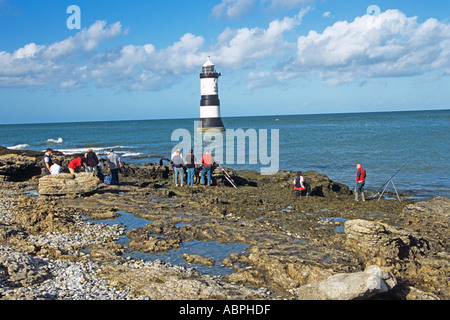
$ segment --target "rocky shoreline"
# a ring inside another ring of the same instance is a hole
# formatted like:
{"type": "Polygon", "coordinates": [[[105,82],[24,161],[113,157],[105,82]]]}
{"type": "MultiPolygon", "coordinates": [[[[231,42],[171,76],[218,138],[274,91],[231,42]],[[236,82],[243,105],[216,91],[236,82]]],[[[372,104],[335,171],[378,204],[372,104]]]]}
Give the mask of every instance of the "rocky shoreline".
{"type": "MultiPolygon", "coordinates": [[[[450,298],[449,279],[450,254],[448,240],[450,199],[441,197],[419,202],[407,199],[401,202],[387,199],[354,202],[351,189],[317,172],[305,172],[305,178],[311,185],[313,196],[296,198],[292,189],[295,172],[281,171],[272,176],[261,176],[258,172],[226,170],[239,187],[232,188],[225,179],[221,168],[215,168],[212,186],[175,187],[170,165],[148,164],[137,166],[126,164],[120,174],[121,184],[116,187],[99,183],[94,191],[60,195],[38,195],[41,163],[38,153],[0,149],[0,300],[305,300],[340,300],[363,299],[394,300],[446,300],[450,298]],[[158,260],[144,260],[130,257],[130,252],[153,254],[179,250],[189,241],[213,242],[221,244],[243,244],[247,249],[219,260],[200,254],[182,255],[188,266],[176,265],[158,260]],[[142,227],[128,228],[113,221],[122,211],[149,222],[142,227]],[[205,274],[198,271],[199,265],[207,267],[218,265],[231,271],[225,275],[205,274]],[[109,219],[113,223],[101,223],[109,219]]],[[[65,165],[72,158],[56,154],[65,165]]]]}

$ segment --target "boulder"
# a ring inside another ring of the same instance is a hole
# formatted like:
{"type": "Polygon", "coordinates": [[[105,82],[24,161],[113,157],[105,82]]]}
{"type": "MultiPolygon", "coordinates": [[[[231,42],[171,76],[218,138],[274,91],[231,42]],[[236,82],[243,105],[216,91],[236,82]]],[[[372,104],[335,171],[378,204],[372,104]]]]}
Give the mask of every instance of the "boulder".
{"type": "Polygon", "coordinates": [[[450,243],[448,240],[448,230],[450,223],[450,198],[438,197],[433,199],[423,201],[411,204],[405,207],[401,215],[404,225],[409,229],[419,232],[431,240],[436,250],[443,250],[439,247],[443,247],[446,252],[450,252],[450,243]]]}
{"type": "Polygon", "coordinates": [[[19,181],[26,180],[34,176],[41,174],[41,170],[37,163],[36,158],[32,157],[25,156],[13,154],[0,155],[0,180],[9,181],[19,181]]]}
{"type": "Polygon", "coordinates": [[[43,177],[39,179],[39,194],[44,195],[55,195],[78,194],[89,193],[97,190],[100,185],[100,180],[92,173],[84,173],[72,174],[64,173],[57,175],[48,175],[43,177]]]}
{"type": "Polygon", "coordinates": [[[348,274],[337,274],[329,277],[328,279],[306,285],[294,290],[293,293],[301,300],[341,300],[368,299],[378,294],[387,292],[397,285],[397,280],[388,272],[377,266],[371,265],[364,272],[360,272],[348,274]]]}
{"type": "Polygon", "coordinates": [[[406,229],[398,229],[383,223],[358,219],[346,221],[344,225],[345,227],[344,231],[346,236],[346,246],[352,250],[359,258],[362,262],[369,262],[374,258],[397,260],[414,259],[425,255],[429,250],[429,241],[417,233],[406,229]]]}

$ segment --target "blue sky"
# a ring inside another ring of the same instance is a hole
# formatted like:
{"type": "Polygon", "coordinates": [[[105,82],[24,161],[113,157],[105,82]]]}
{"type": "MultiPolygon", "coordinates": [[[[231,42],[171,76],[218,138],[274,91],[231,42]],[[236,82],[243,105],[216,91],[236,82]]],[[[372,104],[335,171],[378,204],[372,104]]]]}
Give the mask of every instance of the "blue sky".
{"type": "Polygon", "coordinates": [[[222,117],[235,116],[449,109],[450,93],[450,2],[441,0],[420,1],[372,0],[245,0],[153,1],[145,0],[119,1],[53,0],[39,1],[0,0],[0,123],[33,123],[142,119],[193,118],[199,117],[200,87],[199,72],[208,55],[222,74],[219,82],[222,117]],[[69,5],[77,5],[81,10],[81,29],[69,29],[66,21],[72,16],[66,12],[69,5]]]}

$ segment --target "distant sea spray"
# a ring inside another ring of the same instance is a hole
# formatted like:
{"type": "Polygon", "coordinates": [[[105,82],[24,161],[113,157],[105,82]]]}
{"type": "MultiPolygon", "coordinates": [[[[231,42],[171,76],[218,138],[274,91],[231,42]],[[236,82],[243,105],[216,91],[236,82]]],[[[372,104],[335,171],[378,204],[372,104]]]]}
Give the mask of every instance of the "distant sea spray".
{"type": "Polygon", "coordinates": [[[28,147],[30,146],[27,144],[18,144],[18,145],[7,147],[7,149],[14,150],[23,150],[27,148],[28,147]]]}
{"type": "Polygon", "coordinates": [[[64,140],[60,137],[57,139],[48,139],[46,143],[47,144],[49,145],[54,144],[59,144],[63,143],[64,140]]]}

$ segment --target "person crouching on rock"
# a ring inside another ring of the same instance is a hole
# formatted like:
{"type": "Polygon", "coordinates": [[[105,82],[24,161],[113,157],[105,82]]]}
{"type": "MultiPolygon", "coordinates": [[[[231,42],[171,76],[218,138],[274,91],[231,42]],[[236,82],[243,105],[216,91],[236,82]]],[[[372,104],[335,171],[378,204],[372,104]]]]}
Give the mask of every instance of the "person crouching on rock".
{"type": "Polygon", "coordinates": [[[71,161],[68,166],[70,173],[75,174],[77,170],[78,171],[84,171],[84,167],[86,164],[86,158],[82,157],[84,158],[76,158],[71,161]]]}
{"type": "Polygon", "coordinates": [[[295,196],[304,196],[306,195],[306,191],[307,189],[305,184],[304,183],[304,178],[301,171],[299,171],[298,173],[297,171],[297,176],[294,180],[294,184],[295,196]]]}

